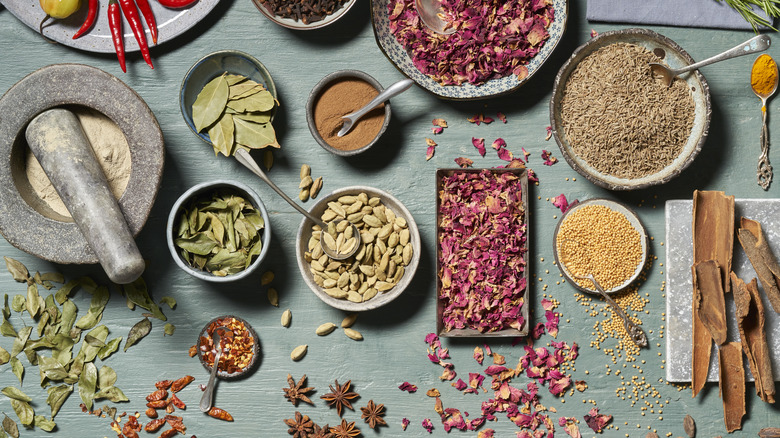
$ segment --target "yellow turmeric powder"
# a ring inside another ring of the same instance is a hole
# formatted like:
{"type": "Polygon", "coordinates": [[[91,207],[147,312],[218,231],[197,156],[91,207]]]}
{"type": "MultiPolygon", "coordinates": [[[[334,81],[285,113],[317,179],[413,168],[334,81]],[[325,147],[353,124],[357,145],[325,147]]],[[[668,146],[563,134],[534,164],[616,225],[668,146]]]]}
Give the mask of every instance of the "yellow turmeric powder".
{"type": "Polygon", "coordinates": [[[775,88],[778,78],[778,70],[776,62],[774,61],[772,57],[766,54],[763,54],[757,58],[753,65],[751,73],[751,85],[754,91],[760,95],[768,95],[772,93],[775,88]]]}

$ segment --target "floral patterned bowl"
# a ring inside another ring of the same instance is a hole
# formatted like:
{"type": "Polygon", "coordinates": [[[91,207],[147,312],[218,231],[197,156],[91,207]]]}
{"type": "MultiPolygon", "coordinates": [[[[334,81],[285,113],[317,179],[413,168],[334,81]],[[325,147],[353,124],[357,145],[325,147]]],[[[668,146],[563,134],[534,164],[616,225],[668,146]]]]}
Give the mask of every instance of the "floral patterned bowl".
{"type": "Polygon", "coordinates": [[[552,0],[555,15],[554,20],[548,29],[549,37],[537,55],[533,57],[528,65],[528,75],[520,80],[516,75],[510,74],[504,77],[490,80],[483,84],[477,86],[466,83],[459,85],[442,85],[418,70],[407,52],[390,32],[390,23],[388,6],[392,0],[371,0],[371,16],[376,41],[383,53],[403,74],[412,79],[421,87],[439,97],[452,100],[471,100],[482,99],[510,93],[516,90],[530,79],[550,56],[562,37],[565,30],[568,17],[568,0],[552,0]]]}

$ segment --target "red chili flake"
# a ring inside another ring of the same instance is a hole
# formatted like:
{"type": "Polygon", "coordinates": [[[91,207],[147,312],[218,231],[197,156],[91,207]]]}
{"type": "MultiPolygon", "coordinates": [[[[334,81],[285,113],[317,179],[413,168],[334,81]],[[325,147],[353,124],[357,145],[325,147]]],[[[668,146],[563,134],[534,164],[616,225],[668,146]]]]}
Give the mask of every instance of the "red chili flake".
{"type": "Polygon", "coordinates": [[[189,356],[192,357],[196,356],[198,354],[198,350],[197,345],[192,345],[189,350],[189,356]]]}
{"type": "Polygon", "coordinates": [[[179,398],[174,394],[171,397],[170,401],[172,405],[179,409],[186,409],[186,404],[179,398]]]}
{"type": "Polygon", "coordinates": [[[408,382],[404,382],[398,387],[401,391],[405,391],[409,393],[413,393],[417,391],[418,387],[415,385],[408,382]]]}
{"type": "Polygon", "coordinates": [[[166,390],[170,388],[173,382],[172,380],[162,380],[164,381],[159,381],[155,383],[155,387],[159,390],[164,389],[166,390]]]}
{"type": "Polygon", "coordinates": [[[146,400],[150,402],[165,399],[168,395],[168,391],[165,389],[158,389],[146,397],[146,400]]]}
{"type": "Polygon", "coordinates": [[[599,434],[603,429],[612,419],[612,415],[599,414],[599,408],[595,407],[590,409],[589,413],[584,416],[584,418],[588,426],[593,430],[599,434]]]}
{"type": "Polygon", "coordinates": [[[459,167],[464,168],[471,167],[473,164],[473,160],[463,157],[459,157],[454,160],[459,167]]]}
{"type": "Polygon", "coordinates": [[[183,418],[179,416],[170,415],[166,415],[164,419],[174,430],[183,434],[185,433],[187,428],[183,423],[183,418]]]}
{"type": "Polygon", "coordinates": [[[477,345],[474,349],[473,358],[481,365],[482,365],[484,358],[484,351],[478,346],[477,345]]]}
{"type": "Polygon", "coordinates": [[[422,421],[421,425],[422,423],[423,428],[425,428],[428,433],[432,433],[434,427],[430,419],[427,418],[423,420],[422,421]]]}
{"type": "Polygon", "coordinates": [[[480,155],[484,157],[486,153],[485,143],[484,145],[485,139],[483,138],[476,138],[472,137],[472,143],[475,148],[476,148],[480,155]]]}
{"type": "Polygon", "coordinates": [[[220,345],[223,350],[223,354],[218,366],[218,370],[231,374],[242,371],[249,366],[254,356],[255,340],[243,322],[232,317],[225,317],[212,322],[206,330],[206,336],[201,336],[199,340],[199,349],[203,352],[202,357],[208,366],[213,366],[214,360],[216,353],[212,337],[214,330],[221,326],[227,327],[233,332],[220,333],[222,341],[220,345]]]}
{"type": "Polygon", "coordinates": [[[194,380],[193,376],[188,375],[174,381],[171,385],[171,391],[174,393],[178,392],[181,390],[194,380]]]}
{"type": "Polygon", "coordinates": [[[166,422],[164,418],[157,418],[147,423],[144,429],[147,432],[157,432],[166,422]]]}
{"type": "Polygon", "coordinates": [[[409,419],[404,417],[403,419],[402,417],[402,430],[404,430],[405,431],[410,423],[410,421],[409,419]]]}
{"type": "Polygon", "coordinates": [[[544,161],[544,165],[551,166],[558,162],[557,158],[553,157],[551,153],[552,152],[546,151],[548,150],[543,150],[541,156],[544,161]]]}
{"type": "Polygon", "coordinates": [[[507,119],[505,115],[501,112],[498,112],[497,115],[498,119],[503,123],[505,124],[507,123],[507,119]]]}
{"type": "Polygon", "coordinates": [[[434,120],[433,118],[432,124],[437,127],[443,128],[447,128],[448,126],[447,121],[442,118],[435,118],[434,120]]]}

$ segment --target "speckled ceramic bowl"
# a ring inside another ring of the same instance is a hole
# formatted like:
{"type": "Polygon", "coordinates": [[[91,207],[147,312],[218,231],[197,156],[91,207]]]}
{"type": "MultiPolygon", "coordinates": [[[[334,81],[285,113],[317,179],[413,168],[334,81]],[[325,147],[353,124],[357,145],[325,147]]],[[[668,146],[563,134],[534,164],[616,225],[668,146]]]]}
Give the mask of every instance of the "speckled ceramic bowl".
{"type": "Polygon", "coordinates": [[[190,275],[206,281],[223,283],[242,279],[256,271],[267,255],[270,247],[271,229],[268,213],[261,199],[256,192],[246,185],[237,181],[217,180],[218,181],[207,182],[195,185],[180,196],[174,204],[169,214],[166,227],[166,235],[167,245],[174,260],[179,267],[190,275]],[[181,212],[191,200],[210,195],[216,191],[234,193],[250,201],[255,209],[259,211],[265,222],[261,238],[263,245],[261,252],[255,259],[248,268],[240,272],[225,276],[217,276],[189,265],[181,255],[180,250],[174,243],[175,236],[174,234],[179,222],[181,212]]]}
{"type": "Polygon", "coordinates": [[[296,246],[296,259],[302,277],[311,290],[324,302],[332,307],[347,311],[364,311],[374,309],[384,305],[400,296],[409,285],[417,269],[419,263],[421,250],[421,242],[418,228],[412,215],[400,201],[388,193],[379,189],[363,186],[353,186],[340,189],[322,197],[309,211],[316,217],[320,217],[328,208],[328,203],[346,195],[357,195],[363,191],[370,197],[379,197],[383,205],[391,209],[397,216],[405,219],[410,233],[410,243],[413,249],[413,255],[411,261],[405,268],[405,272],[395,287],[384,293],[380,292],[374,297],[366,301],[358,303],[332,297],[325,292],[323,288],[316,283],[310,270],[310,264],[304,259],[304,254],[308,249],[308,243],[312,235],[313,222],[307,218],[302,221],[297,233],[296,246]]]}
{"type": "Polygon", "coordinates": [[[566,280],[572,285],[579,290],[591,294],[599,294],[596,290],[585,288],[579,285],[574,279],[564,263],[562,262],[563,258],[558,243],[558,234],[562,223],[566,220],[568,216],[580,209],[587,206],[598,205],[604,206],[624,216],[635,230],[639,233],[642,249],[642,257],[635,270],[632,276],[620,285],[604,291],[610,294],[620,292],[628,287],[639,278],[647,262],[649,254],[649,238],[645,228],[634,211],[625,205],[619,202],[600,198],[594,198],[585,201],[579,202],[575,205],[571,206],[560,218],[555,228],[553,236],[553,251],[556,264],[566,280]]]}
{"type": "Polygon", "coordinates": [[[206,132],[197,133],[192,117],[192,106],[205,85],[214,78],[225,73],[242,75],[264,85],[276,100],[277,90],[270,74],[263,64],[249,54],[234,50],[221,50],[207,55],[196,62],[185,75],[180,88],[180,109],[184,120],[188,127],[204,142],[211,144],[210,138],[206,132]]]}
{"type": "Polygon", "coordinates": [[[345,15],[359,0],[351,0],[332,14],[328,15],[321,20],[306,24],[301,21],[294,20],[294,19],[277,16],[262,3],[258,0],[252,0],[254,4],[261,13],[271,21],[285,28],[296,30],[313,30],[325,27],[335,22],[345,15]]]}
{"type": "Polygon", "coordinates": [[[234,315],[224,315],[213,319],[206,324],[199,334],[196,344],[198,353],[198,357],[201,363],[209,374],[212,370],[212,366],[208,363],[204,357],[204,351],[200,348],[204,341],[211,339],[211,334],[215,328],[219,326],[220,322],[232,318],[244,325],[249,336],[253,337],[253,354],[248,364],[240,370],[231,373],[218,369],[216,376],[222,379],[229,380],[239,379],[245,377],[252,372],[259,362],[260,356],[260,345],[259,338],[256,332],[250,324],[246,320],[234,315]]]}
{"type": "Polygon", "coordinates": [[[306,106],[306,116],[309,129],[316,142],[324,149],[336,155],[345,157],[359,154],[368,150],[377,142],[386,130],[389,125],[391,117],[391,105],[389,100],[384,102],[384,107],[385,111],[384,122],[380,130],[372,141],[360,148],[352,150],[344,150],[338,149],[327,143],[317,129],[314,117],[314,109],[321,94],[332,84],[337,81],[349,78],[355,78],[368,82],[381,93],[384,89],[378,81],[367,73],[357,70],[341,70],[332,73],[326,76],[316,84],[310,92],[306,106]]]}
{"type": "Polygon", "coordinates": [[[574,152],[566,136],[561,115],[561,104],[568,78],[580,61],[600,48],[617,43],[631,43],[645,48],[659,55],[671,68],[680,68],[695,62],[679,45],[670,39],[647,29],[627,29],[602,33],[574,51],[570,58],[560,69],[555,79],[553,93],[550,103],[550,117],[553,135],[566,161],[573,169],[598,186],[613,190],[635,190],[665,183],[677,176],[691,164],[701,149],[707,137],[712,110],[708,85],[703,75],[698,71],[680,77],[686,81],[691,91],[695,107],[693,128],[688,139],[681,152],[668,166],[653,174],[634,179],[620,178],[598,171],[574,152]]]}

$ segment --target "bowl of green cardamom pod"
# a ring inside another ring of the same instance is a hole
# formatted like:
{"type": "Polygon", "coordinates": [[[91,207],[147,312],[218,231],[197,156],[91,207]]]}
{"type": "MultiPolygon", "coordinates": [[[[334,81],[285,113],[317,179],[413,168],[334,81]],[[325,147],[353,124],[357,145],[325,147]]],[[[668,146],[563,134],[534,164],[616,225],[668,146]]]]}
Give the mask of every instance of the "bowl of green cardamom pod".
{"type": "Polygon", "coordinates": [[[245,184],[235,181],[219,180],[195,185],[180,196],[172,208],[168,218],[166,235],[168,247],[176,264],[187,273],[199,279],[214,282],[228,282],[243,278],[255,271],[267,255],[271,236],[271,232],[267,210],[257,193],[245,184]]]}
{"type": "Polygon", "coordinates": [[[298,266],[304,280],[312,291],[325,303],[335,308],[348,311],[361,311],[370,310],[386,304],[401,295],[411,282],[419,263],[421,248],[421,242],[418,228],[409,210],[397,199],[385,191],[365,186],[353,186],[339,189],[321,198],[309,211],[316,217],[320,217],[326,224],[336,224],[324,230],[307,218],[302,221],[297,234],[296,255],[298,266]],[[361,236],[357,253],[344,260],[334,260],[324,253],[320,241],[325,232],[332,235],[337,247],[350,245],[348,235],[354,232],[348,223],[354,224],[361,236]]]}

